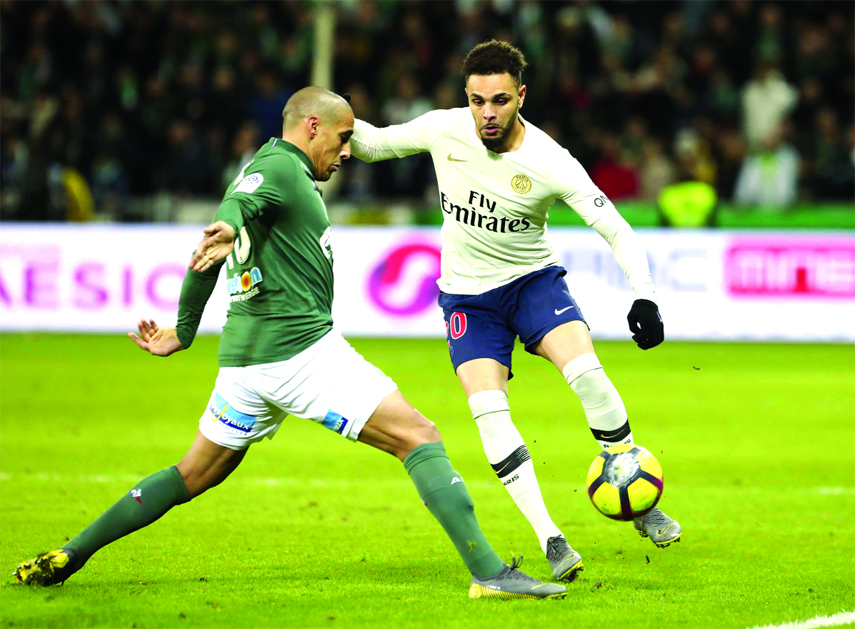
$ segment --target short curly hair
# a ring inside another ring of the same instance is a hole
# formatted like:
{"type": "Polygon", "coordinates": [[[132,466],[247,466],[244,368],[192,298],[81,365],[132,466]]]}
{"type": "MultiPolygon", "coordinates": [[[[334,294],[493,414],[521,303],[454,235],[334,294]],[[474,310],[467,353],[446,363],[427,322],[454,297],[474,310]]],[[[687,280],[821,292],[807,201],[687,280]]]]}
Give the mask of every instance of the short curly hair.
{"type": "Polygon", "coordinates": [[[511,44],[493,39],[475,46],[467,55],[463,63],[461,71],[466,83],[472,74],[482,76],[508,73],[519,88],[522,84],[522,73],[527,65],[522,52],[511,44]]]}

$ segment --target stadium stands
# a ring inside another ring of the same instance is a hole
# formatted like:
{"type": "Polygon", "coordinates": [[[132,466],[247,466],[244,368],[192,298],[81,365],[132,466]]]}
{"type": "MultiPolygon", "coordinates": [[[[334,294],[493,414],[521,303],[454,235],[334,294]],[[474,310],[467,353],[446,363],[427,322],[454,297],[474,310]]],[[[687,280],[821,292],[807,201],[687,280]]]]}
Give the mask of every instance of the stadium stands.
{"type": "MultiPolygon", "coordinates": [[[[356,114],[378,124],[400,123],[430,109],[465,105],[458,65],[471,46],[492,37],[514,41],[528,56],[526,116],[568,148],[612,198],[656,199],[663,186],[687,179],[713,184],[720,200],[732,200],[739,180],[754,181],[757,169],[768,168],[791,194],[770,196],[743,183],[741,198],[754,205],[772,197],[777,207],[798,201],[852,201],[855,184],[855,129],[853,119],[855,42],[852,4],[827,2],[601,2],[379,2],[354,0],[337,3],[334,80],[336,90],[351,92],[356,114]]],[[[99,216],[121,220],[172,220],[169,198],[216,200],[259,142],[279,132],[282,105],[294,89],[308,83],[313,49],[313,15],[310,3],[1,2],[2,33],[1,212],[3,220],[58,220],[89,215],[89,204],[99,216]],[[86,180],[93,199],[81,198],[67,182],[86,180]]],[[[436,191],[428,157],[368,165],[351,162],[344,170],[338,198],[355,203],[373,200],[432,201],[436,191]]]]}

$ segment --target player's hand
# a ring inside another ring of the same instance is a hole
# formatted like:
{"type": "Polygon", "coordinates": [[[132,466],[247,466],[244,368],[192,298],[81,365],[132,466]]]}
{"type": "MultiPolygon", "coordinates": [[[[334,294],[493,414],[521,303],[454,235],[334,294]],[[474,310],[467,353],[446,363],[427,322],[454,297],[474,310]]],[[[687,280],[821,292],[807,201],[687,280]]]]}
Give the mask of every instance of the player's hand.
{"type": "Polygon", "coordinates": [[[653,348],[664,341],[664,325],[658,307],[654,302],[644,299],[639,299],[634,301],[627,318],[630,330],[633,334],[632,338],[642,350],[653,348]]]}
{"type": "Polygon", "coordinates": [[[127,334],[139,348],[155,356],[165,357],[183,349],[183,347],[174,328],[159,328],[153,319],[147,321],[143,319],[138,324],[139,336],[131,332],[127,334]]]}
{"type": "Polygon", "coordinates": [[[233,228],[223,221],[217,221],[204,229],[205,236],[199,244],[189,264],[189,268],[198,272],[205,271],[214,263],[224,259],[231,253],[234,247],[235,234],[233,228]]]}

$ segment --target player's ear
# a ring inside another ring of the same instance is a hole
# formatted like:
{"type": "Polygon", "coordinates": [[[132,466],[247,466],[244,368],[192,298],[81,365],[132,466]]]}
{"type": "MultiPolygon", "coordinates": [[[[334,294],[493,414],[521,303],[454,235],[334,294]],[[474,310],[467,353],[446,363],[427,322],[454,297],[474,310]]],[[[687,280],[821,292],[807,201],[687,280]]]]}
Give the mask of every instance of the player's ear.
{"type": "Polygon", "coordinates": [[[306,119],[307,131],[308,129],[310,140],[317,136],[320,123],[320,119],[316,116],[310,116],[306,119]]]}
{"type": "Polygon", "coordinates": [[[526,86],[522,85],[519,90],[518,94],[519,100],[519,107],[521,108],[523,105],[525,99],[526,91],[526,86]]]}

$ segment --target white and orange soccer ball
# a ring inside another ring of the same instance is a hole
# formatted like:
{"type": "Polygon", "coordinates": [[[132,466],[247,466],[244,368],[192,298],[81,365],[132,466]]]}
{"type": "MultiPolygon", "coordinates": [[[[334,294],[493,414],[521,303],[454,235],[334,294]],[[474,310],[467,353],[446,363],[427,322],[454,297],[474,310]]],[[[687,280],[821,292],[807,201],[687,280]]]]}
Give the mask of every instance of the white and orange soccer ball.
{"type": "Polygon", "coordinates": [[[617,520],[627,521],[643,516],[656,506],[663,492],[663,475],[661,466],[655,457],[647,450],[640,446],[628,444],[612,446],[598,455],[590,467],[587,476],[588,495],[596,509],[605,516],[617,520]]]}

